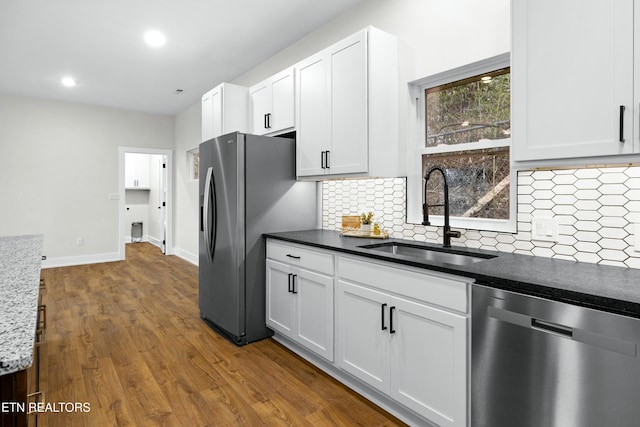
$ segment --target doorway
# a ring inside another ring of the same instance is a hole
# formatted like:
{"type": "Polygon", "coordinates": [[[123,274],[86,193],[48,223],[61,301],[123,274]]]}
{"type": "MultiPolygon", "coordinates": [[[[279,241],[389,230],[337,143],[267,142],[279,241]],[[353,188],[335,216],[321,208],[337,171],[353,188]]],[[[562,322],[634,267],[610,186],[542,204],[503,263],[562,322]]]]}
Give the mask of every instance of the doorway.
{"type": "Polygon", "coordinates": [[[126,256],[125,245],[133,241],[147,241],[157,246],[163,254],[173,254],[172,238],[173,234],[172,172],[173,150],[126,147],[119,147],[119,259],[124,260],[126,256]]]}

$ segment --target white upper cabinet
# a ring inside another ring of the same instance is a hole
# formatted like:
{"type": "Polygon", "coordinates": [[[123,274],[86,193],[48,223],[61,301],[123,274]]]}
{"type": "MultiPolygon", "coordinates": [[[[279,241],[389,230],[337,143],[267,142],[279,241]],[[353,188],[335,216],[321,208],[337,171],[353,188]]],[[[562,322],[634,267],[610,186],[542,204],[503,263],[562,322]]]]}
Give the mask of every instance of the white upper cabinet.
{"type": "Polygon", "coordinates": [[[294,88],[294,72],[293,68],[289,68],[251,87],[249,90],[251,102],[251,125],[252,133],[259,135],[271,134],[295,127],[294,88]]]}
{"type": "MultiPolygon", "coordinates": [[[[634,0],[594,0],[587,2],[576,0],[512,0],[512,130],[514,161],[559,159],[617,155],[638,152],[637,120],[639,96],[634,91],[634,0]]],[[[635,22],[640,30],[640,22],[635,22]]]]}
{"type": "Polygon", "coordinates": [[[150,187],[150,157],[148,154],[138,153],[125,153],[125,189],[143,189],[148,190],[150,187]]]}
{"type": "Polygon", "coordinates": [[[203,142],[215,137],[236,131],[243,132],[247,132],[248,106],[248,88],[227,83],[223,83],[202,96],[202,140],[203,142]]]}
{"type": "Polygon", "coordinates": [[[396,38],[373,27],[369,27],[296,64],[297,172],[298,177],[355,176],[398,176],[398,51],[396,38]]]}

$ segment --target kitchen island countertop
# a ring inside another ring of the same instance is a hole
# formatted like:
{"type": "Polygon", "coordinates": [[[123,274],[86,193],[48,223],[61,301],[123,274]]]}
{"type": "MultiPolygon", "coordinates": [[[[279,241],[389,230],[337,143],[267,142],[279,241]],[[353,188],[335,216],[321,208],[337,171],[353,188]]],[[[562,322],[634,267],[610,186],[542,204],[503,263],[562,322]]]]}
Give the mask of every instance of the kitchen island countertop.
{"type": "Polygon", "coordinates": [[[640,318],[640,269],[624,268],[502,252],[482,250],[456,246],[454,241],[452,249],[475,253],[498,256],[478,263],[460,266],[435,262],[363,248],[359,246],[392,242],[398,242],[438,249],[443,248],[441,244],[395,239],[382,240],[341,236],[338,231],[322,230],[308,230],[302,231],[264,234],[266,237],[354,255],[457,275],[474,279],[477,284],[550,299],[632,317],[640,318]]]}
{"type": "Polygon", "coordinates": [[[33,363],[33,349],[36,329],[43,239],[43,235],[27,235],[25,236],[10,236],[0,237],[0,375],[10,374],[27,368],[33,363]]]}

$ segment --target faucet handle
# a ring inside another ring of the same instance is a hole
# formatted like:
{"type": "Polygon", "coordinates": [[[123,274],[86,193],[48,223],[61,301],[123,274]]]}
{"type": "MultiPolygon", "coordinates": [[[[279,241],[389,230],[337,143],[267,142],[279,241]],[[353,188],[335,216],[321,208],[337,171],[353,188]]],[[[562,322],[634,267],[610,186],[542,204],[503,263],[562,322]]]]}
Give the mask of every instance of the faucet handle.
{"type": "Polygon", "coordinates": [[[459,231],[452,230],[448,230],[447,233],[449,237],[460,238],[461,236],[461,232],[459,231]]]}

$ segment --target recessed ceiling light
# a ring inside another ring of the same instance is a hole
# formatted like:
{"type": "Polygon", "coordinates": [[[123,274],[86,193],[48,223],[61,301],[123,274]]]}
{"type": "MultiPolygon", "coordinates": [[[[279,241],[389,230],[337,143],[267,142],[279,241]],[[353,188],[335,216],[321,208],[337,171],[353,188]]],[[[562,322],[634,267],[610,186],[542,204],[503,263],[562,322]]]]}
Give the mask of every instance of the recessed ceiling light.
{"type": "Polygon", "coordinates": [[[164,45],[166,41],[166,39],[164,35],[158,31],[152,30],[151,31],[147,31],[144,35],[144,39],[148,45],[152,46],[153,47],[159,47],[164,45]]]}
{"type": "Polygon", "coordinates": [[[61,79],[61,83],[65,86],[68,87],[72,87],[76,85],[76,82],[74,78],[70,77],[65,77],[61,79]]]}

